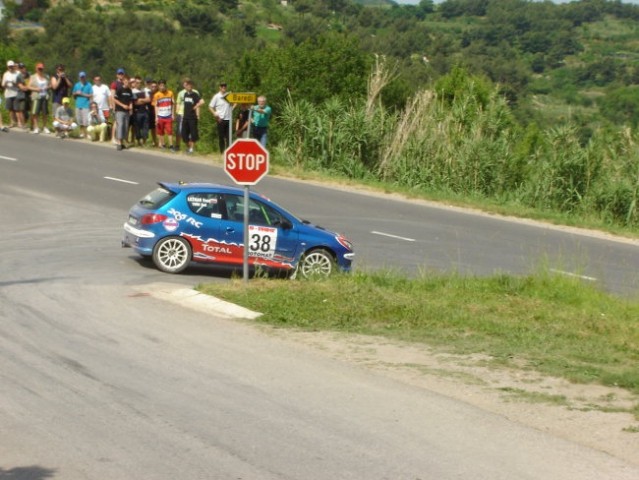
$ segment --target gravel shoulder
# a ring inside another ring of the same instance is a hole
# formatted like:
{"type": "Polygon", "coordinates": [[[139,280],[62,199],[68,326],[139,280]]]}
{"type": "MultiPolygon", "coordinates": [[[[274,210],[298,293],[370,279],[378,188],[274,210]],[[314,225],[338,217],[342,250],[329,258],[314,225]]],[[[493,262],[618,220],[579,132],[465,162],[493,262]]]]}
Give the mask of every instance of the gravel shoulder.
{"type": "Polygon", "coordinates": [[[629,410],[639,403],[639,397],[623,389],[594,385],[573,384],[565,380],[541,375],[533,370],[506,368],[494,365],[490,358],[479,355],[463,356],[439,352],[426,346],[399,342],[377,337],[325,332],[300,332],[261,326],[265,332],[339,360],[344,361],[392,378],[469,404],[561,438],[602,451],[639,466],[639,421],[629,410]]]}

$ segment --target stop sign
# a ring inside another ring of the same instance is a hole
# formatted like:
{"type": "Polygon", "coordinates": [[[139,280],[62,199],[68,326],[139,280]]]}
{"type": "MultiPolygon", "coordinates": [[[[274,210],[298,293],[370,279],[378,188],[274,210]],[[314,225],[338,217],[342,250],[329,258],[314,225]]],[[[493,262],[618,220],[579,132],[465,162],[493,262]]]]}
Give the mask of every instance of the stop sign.
{"type": "Polygon", "coordinates": [[[237,139],[224,153],[224,168],[227,174],[239,185],[255,185],[268,173],[269,167],[269,153],[256,139],[237,139]]]}

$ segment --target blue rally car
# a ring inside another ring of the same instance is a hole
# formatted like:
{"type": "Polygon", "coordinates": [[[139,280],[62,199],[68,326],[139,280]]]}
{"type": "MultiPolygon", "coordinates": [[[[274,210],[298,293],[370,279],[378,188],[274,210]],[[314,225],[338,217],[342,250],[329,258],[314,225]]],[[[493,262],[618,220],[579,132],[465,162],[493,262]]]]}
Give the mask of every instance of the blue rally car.
{"type": "MultiPolygon", "coordinates": [[[[133,247],[138,254],[151,257],[159,270],[169,273],[179,273],[188,267],[191,261],[242,266],[244,250],[244,191],[240,188],[204,183],[159,183],[159,187],[143,197],[130,209],[128,219],[124,225],[123,247],[133,247]]],[[[249,203],[249,265],[287,271],[294,277],[299,273],[302,277],[330,276],[335,270],[349,271],[354,256],[352,243],[345,237],[299,219],[266,198],[251,191],[249,203]]]]}

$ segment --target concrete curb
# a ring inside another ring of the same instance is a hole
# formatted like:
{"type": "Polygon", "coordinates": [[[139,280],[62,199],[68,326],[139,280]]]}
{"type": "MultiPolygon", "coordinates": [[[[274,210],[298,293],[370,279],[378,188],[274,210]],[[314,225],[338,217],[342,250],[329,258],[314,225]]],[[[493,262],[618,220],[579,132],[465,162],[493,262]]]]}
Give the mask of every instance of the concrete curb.
{"type": "Polygon", "coordinates": [[[154,284],[142,285],[134,288],[141,293],[149,294],[150,296],[202,312],[229,319],[255,319],[262,315],[262,313],[256,312],[209,295],[203,294],[190,288],[186,288],[180,285],[165,283],[152,283],[154,284]]]}

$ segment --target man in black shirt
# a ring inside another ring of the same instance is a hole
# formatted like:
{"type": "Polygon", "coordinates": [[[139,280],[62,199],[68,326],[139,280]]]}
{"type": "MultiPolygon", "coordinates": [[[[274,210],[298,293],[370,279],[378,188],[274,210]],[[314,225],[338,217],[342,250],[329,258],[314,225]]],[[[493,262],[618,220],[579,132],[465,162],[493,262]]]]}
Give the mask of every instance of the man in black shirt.
{"type": "Polygon", "coordinates": [[[182,130],[181,132],[183,141],[188,144],[188,148],[187,153],[192,155],[195,144],[199,139],[198,125],[199,113],[199,109],[204,102],[197,91],[193,91],[193,82],[190,80],[186,80],[184,84],[186,92],[184,94],[184,111],[182,123],[182,130]]]}
{"type": "Polygon", "coordinates": [[[116,126],[115,138],[117,145],[117,150],[120,151],[125,148],[124,143],[128,133],[130,116],[133,109],[133,93],[129,83],[129,77],[125,75],[122,78],[122,83],[117,88],[113,99],[115,108],[116,126]]]}
{"type": "Polygon", "coordinates": [[[52,98],[52,111],[56,112],[58,108],[62,105],[62,99],[69,96],[72,86],[71,80],[66,76],[65,67],[62,63],[56,66],[56,73],[51,78],[51,85],[53,97],[52,98]]]}

